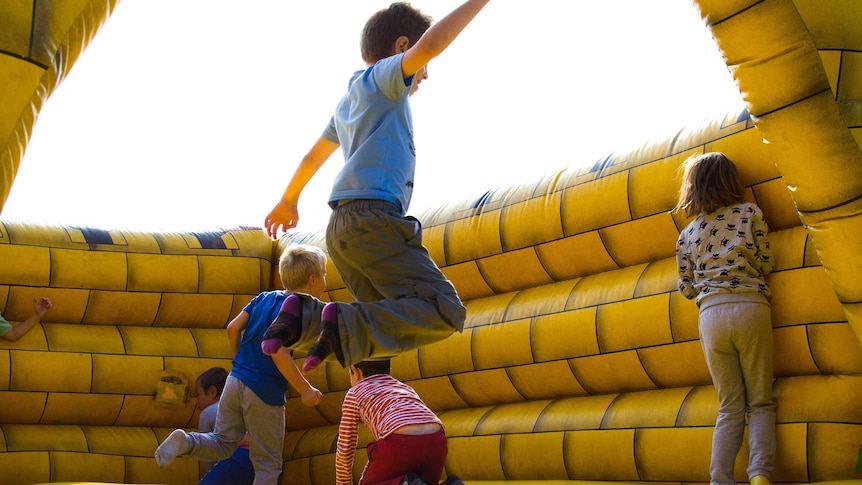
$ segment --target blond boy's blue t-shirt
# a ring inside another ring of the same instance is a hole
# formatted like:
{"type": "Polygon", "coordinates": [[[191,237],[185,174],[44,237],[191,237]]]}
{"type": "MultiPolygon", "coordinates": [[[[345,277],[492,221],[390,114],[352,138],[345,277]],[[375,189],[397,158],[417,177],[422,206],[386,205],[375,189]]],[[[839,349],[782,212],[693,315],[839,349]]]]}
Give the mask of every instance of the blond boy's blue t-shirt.
{"type": "Polygon", "coordinates": [[[239,351],[233,360],[230,374],[240,380],[258,396],[265,403],[275,406],[283,405],[285,401],[285,393],[288,388],[288,382],[278,369],[270,356],[263,353],[261,349],[262,336],[277,315],[286,296],[285,291],[268,291],[260,294],[254,298],[242,310],[249,314],[248,322],[242,336],[239,351]]]}
{"type": "Polygon", "coordinates": [[[401,69],[402,53],[381,60],[364,70],[355,72],[350,81],[347,93],[338,104],[336,112],[323,134],[323,138],[341,145],[345,161],[345,165],[336,177],[328,203],[334,208],[340,200],[353,199],[383,200],[398,205],[403,215],[406,211],[412,197],[416,161],[413,133],[412,115],[409,104],[409,92],[414,76],[404,79],[401,69]]]}

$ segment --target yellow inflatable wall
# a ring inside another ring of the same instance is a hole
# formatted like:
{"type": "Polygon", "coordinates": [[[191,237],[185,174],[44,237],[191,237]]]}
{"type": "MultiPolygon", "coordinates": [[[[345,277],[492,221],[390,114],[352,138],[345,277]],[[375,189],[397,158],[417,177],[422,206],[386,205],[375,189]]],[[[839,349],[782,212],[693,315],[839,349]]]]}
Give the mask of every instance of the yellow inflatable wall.
{"type": "MultiPolygon", "coordinates": [[[[446,469],[471,483],[538,482],[557,485],[563,482],[708,483],[708,463],[717,402],[698,340],[696,307],[677,293],[674,242],[687,219],[673,210],[681,162],[694,152],[723,151],[738,164],[748,198],[762,207],[772,229],[776,268],[767,280],[773,291],[778,451],[774,483],[862,482],[855,460],[862,441],[862,254],[860,250],[862,190],[862,89],[862,3],[855,0],[696,0],[746,100],[747,111],[729,114],[627,153],[613,153],[590,168],[555,172],[528,183],[483,194],[471,194],[421,215],[427,248],[469,307],[465,333],[395,358],[393,374],[413,385],[445,422],[451,446],[446,469]]],[[[290,241],[324,246],[322,233],[291,233],[274,244],[260,229],[190,233],[146,233],[66,226],[40,226],[0,221],[0,310],[13,323],[26,319],[33,296],[46,295],[56,302],[48,320],[12,346],[0,340],[0,483],[11,485],[55,482],[194,484],[201,473],[197,461],[181,459],[160,470],[151,454],[174,427],[196,427],[192,379],[207,367],[231,364],[224,326],[252,296],[275,285],[273,262],[290,241]]],[[[107,0],[0,2],[0,97],[0,204],[7,197],[38,111],[117,3],[107,0]]],[[[304,408],[292,390],[287,407],[285,483],[330,484],[334,481],[334,450],[341,400],[349,384],[345,370],[329,364],[309,379],[327,394],[319,408],[304,408]]],[[[351,299],[332,267],[326,299],[351,299]]],[[[737,479],[745,482],[746,449],[737,460],[737,479]]],[[[356,476],[366,455],[359,449],[356,476]]]]}

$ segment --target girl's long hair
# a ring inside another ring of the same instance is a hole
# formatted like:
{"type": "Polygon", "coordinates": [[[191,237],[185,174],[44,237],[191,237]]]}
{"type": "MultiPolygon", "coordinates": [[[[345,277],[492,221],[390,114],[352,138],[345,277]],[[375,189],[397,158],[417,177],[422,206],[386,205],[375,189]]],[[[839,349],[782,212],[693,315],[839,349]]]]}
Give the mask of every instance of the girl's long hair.
{"type": "Polygon", "coordinates": [[[715,152],[711,152],[690,157],[684,164],[683,180],[676,209],[684,209],[685,214],[689,217],[702,213],[709,213],[719,208],[736,203],[742,202],[744,194],[735,165],[723,153],[715,152]]]}

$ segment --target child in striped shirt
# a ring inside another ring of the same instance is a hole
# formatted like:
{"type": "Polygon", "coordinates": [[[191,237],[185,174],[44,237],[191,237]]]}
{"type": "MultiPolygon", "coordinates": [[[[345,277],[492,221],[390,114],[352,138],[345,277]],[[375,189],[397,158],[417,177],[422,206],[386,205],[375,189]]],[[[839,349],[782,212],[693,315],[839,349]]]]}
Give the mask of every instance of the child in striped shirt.
{"type": "MultiPolygon", "coordinates": [[[[368,462],[363,471],[358,485],[390,484],[399,483],[406,485],[437,485],[442,474],[447,453],[447,441],[441,421],[424,403],[413,388],[390,375],[390,360],[360,362],[349,367],[351,386],[344,399],[337,443],[336,458],[336,485],[353,485],[352,472],[358,435],[357,430],[360,421],[364,423],[376,440],[367,445],[368,462]]],[[[450,475],[446,481],[447,485],[462,484],[456,476],[450,475]]]]}

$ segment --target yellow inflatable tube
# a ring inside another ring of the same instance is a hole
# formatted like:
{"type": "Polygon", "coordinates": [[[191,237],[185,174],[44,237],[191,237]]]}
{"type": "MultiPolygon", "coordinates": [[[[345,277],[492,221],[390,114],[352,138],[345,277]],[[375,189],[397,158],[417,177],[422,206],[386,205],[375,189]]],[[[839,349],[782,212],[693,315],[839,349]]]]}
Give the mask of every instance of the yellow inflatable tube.
{"type": "MultiPolygon", "coordinates": [[[[825,9],[815,0],[715,1],[696,1],[735,77],[748,107],[627,153],[614,153],[588,169],[559,171],[522,185],[464,197],[421,215],[426,248],[463,297],[469,311],[465,333],[395,358],[393,374],[413,385],[445,422],[451,446],[445,470],[470,482],[707,483],[709,452],[717,405],[698,339],[696,307],[677,293],[674,242],[687,220],[673,209],[682,160],[697,152],[724,151],[738,164],[748,198],[761,205],[772,229],[776,268],[767,281],[773,291],[778,449],[774,483],[861,483],[855,464],[862,433],[862,363],[859,268],[860,128],[862,4],[838,0],[825,9]]],[[[0,221],[0,310],[13,324],[25,318],[33,296],[46,294],[57,303],[48,320],[14,345],[0,341],[0,464],[3,483],[196,483],[201,471],[196,461],[181,459],[159,470],[151,454],[174,427],[195,428],[197,420],[189,384],[204,368],[231,363],[223,326],[257,292],[274,287],[274,260],[290,241],[324,246],[322,233],[293,233],[274,244],[259,229],[157,234],[74,227],[49,227],[0,221]]],[[[39,109],[116,3],[79,0],[58,5],[41,3],[5,7],[11,35],[0,35],[0,122],[4,201],[39,109]]],[[[292,390],[288,400],[284,483],[326,484],[334,482],[334,447],[341,400],[349,385],[345,370],[330,364],[309,379],[326,394],[320,407],[304,408],[292,390]]],[[[351,299],[332,267],[326,299],[351,299]]],[[[737,462],[736,479],[745,483],[745,448],[737,462]]],[[[356,479],[366,457],[361,449],[357,452],[356,479]]]]}

